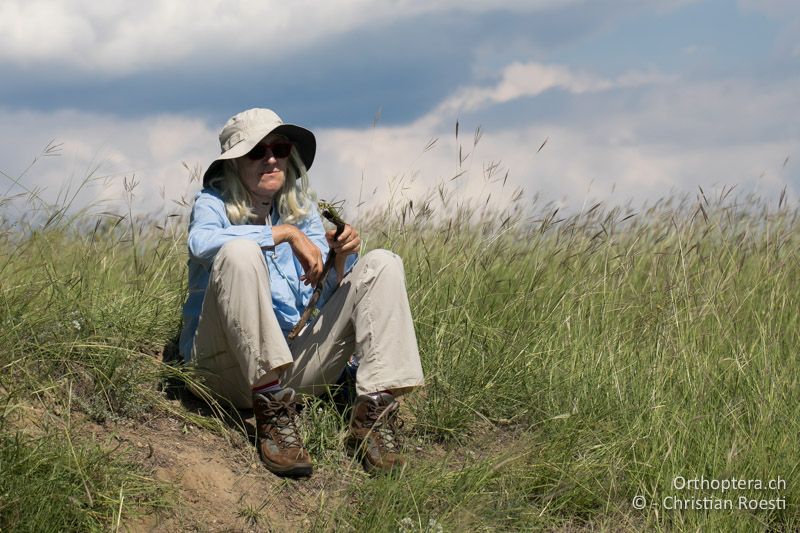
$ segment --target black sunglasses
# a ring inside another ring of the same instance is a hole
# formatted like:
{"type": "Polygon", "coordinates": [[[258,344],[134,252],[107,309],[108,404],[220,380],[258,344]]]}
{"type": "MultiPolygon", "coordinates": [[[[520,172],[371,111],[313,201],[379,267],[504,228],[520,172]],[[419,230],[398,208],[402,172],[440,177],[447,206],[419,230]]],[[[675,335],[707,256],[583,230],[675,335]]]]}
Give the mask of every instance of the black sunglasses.
{"type": "Polygon", "coordinates": [[[268,148],[272,154],[277,159],[287,158],[291,153],[292,143],[285,141],[277,141],[270,144],[258,144],[246,154],[246,157],[255,161],[259,160],[265,157],[268,148]]]}

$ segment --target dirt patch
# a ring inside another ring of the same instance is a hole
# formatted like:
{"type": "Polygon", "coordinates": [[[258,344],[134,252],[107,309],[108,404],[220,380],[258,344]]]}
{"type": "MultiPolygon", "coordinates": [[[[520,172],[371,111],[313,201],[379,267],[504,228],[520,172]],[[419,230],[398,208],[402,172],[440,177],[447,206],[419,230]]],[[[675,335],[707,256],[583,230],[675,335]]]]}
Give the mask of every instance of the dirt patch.
{"type": "Polygon", "coordinates": [[[136,461],[151,469],[156,479],[172,484],[178,491],[178,502],[172,513],[164,516],[150,516],[126,524],[127,531],[296,531],[310,525],[305,514],[313,505],[315,490],[321,480],[286,480],[276,477],[264,468],[254,448],[243,435],[231,432],[225,436],[193,427],[173,418],[159,418],[140,425],[127,424],[106,428],[97,427],[101,431],[113,430],[116,439],[124,443],[136,461]]]}
{"type": "MultiPolygon", "coordinates": [[[[322,457],[315,457],[315,474],[309,479],[295,480],[279,478],[265,469],[252,442],[254,421],[252,417],[222,425],[215,431],[198,427],[177,416],[154,414],[147,418],[116,420],[98,424],[76,409],[66,415],[56,410],[54,416],[72,416],[73,427],[80,427],[79,434],[121,454],[140,465],[155,478],[173,487],[176,503],[170,511],[137,518],[123,516],[121,529],[133,532],[194,531],[291,531],[308,530],[327,511],[337,508],[348,496],[349,486],[363,482],[367,475],[357,461],[344,452],[344,446],[326,449],[322,457]]],[[[412,467],[415,462],[439,462],[457,470],[463,464],[502,455],[502,451],[512,448],[517,435],[514,427],[498,427],[476,424],[467,442],[436,442],[427,437],[415,437],[413,411],[404,404],[401,415],[405,421],[406,453],[412,467]]],[[[204,411],[203,403],[184,399],[171,401],[173,413],[190,412],[209,423],[220,419],[204,411]]],[[[16,414],[20,422],[42,419],[46,411],[29,406],[16,414]]],[[[245,417],[252,413],[240,412],[245,417]]]]}

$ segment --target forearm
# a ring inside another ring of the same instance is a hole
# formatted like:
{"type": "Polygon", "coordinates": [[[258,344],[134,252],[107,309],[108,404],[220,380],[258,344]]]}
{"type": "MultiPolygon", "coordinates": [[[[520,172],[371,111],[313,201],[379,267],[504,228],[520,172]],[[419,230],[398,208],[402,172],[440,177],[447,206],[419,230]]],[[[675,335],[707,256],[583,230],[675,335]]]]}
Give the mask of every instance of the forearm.
{"type": "Polygon", "coordinates": [[[255,241],[262,248],[268,248],[274,246],[271,227],[247,224],[239,225],[231,225],[228,220],[222,200],[208,193],[201,192],[198,196],[192,210],[188,234],[188,247],[190,258],[209,268],[216,254],[223,245],[234,239],[246,239],[255,241]]]}
{"type": "Polygon", "coordinates": [[[232,239],[246,239],[255,241],[263,248],[268,248],[274,246],[271,232],[268,227],[258,226],[243,225],[224,228],[216,227],[194,227],[189,230],[188,245],[190,257],[202,264],[210,264],[221,247],[232,239]]]}
{"type": "Polygon", "coordinates": [[[297,227],[289,224],[280,224],[272,227],[272,235],[275,246],[276,245],[286,242],[291,242],[294,237],[295,237],[297,232],[299,231],[297,227]]]}

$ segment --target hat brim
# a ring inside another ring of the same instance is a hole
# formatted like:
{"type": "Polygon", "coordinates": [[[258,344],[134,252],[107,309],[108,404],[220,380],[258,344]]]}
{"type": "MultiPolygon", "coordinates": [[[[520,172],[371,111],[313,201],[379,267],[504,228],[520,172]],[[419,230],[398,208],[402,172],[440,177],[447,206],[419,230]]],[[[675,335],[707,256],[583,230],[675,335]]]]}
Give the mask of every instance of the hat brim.
{"type": "Polygon", "coordinates": [[[273,133],[285,136],[295,147],[300,158],[308,171],[312,165],[315,157],[316,147],[316,139],[312,132],[302,127],[291,124],[282,124],[271,129],[263,131],[263,135],[254,135],[250,138],[244,139],[224,152],[211,163],[203,176],[203,186],[207,186],[210,179],[221,173],[223,161],[244,156],[264,138],[273,133]]]}

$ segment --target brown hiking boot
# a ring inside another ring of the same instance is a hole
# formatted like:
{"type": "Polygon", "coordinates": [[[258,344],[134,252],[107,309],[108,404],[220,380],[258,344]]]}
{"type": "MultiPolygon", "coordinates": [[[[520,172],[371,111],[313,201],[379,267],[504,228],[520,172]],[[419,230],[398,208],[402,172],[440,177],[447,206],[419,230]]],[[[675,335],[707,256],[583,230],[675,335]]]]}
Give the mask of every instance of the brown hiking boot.
{"type": "Polygon", "coordinates": [[[262,459],[270,471],[278,475],[295,477],[312,475],[312,465],[309,454],[303,447],[302,440],[296,426],[296,419],[297,415],[294,390],[290,388],[285,388],[281,391],[273,394],[253,394],[253,406],[256,420],[258,448],[262,459]]]}
{"type": "Polygon", "coordinates": [[[405,462],[400,453],[400,443],[396,430],[403,426],[397,415],[399,404],[391,394],[384,392],[378,394],[376,399],[369,395],[360,395],[357,399],[353,408],[353,415],[350,423],[348,445],[362,457],[364,468],[368,471],[386,471],[404,466],[405,462]]]}

